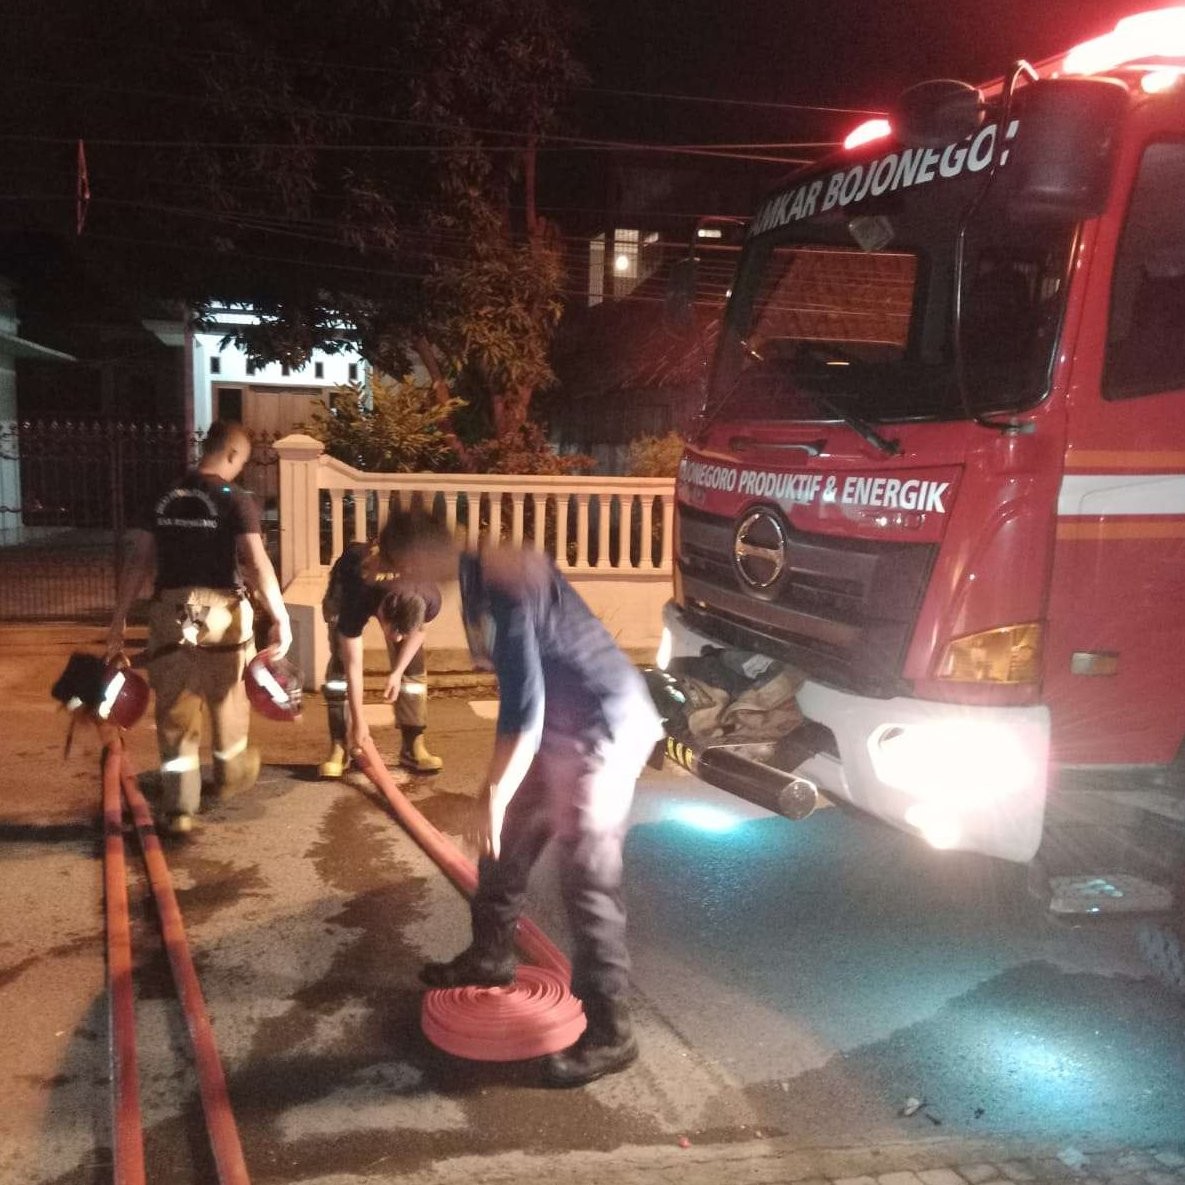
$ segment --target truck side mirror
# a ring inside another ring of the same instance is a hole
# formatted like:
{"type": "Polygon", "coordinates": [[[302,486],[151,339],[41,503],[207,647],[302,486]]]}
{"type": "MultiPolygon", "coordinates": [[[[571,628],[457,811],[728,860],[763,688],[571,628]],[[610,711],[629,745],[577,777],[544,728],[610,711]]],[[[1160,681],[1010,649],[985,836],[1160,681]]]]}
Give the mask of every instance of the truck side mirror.
{"type": "Polygon", "coordinates": [[[666,319],[674,325],[686,326],[693,321],[693,312],[698,276],[698,261],[693,255],[678,260],[672,265],[669,276],[664,311],[666,319]]]}
{"type": "Polygon", "coordinates": [[[978,88],[954,79],[936,79],[914,85],[901,94],[892,113],[891,124],[901,143],[911,147],[942,148],[970,137],[983,125],[986,114],[985,98],[978,88]]]}
{"type": "Polygon", "coordinates": [[[1022,221],[1055,220],[1077,221],[1102,214],[1109,194],[1120,124],[1129,104],[1128,88],[1120,81],[1098,78],[1065,78],[1037,81],[1018,93],[1013,113],[1019,126],[1000,180],[1005,183],[1009,214],[1022,221]]]}

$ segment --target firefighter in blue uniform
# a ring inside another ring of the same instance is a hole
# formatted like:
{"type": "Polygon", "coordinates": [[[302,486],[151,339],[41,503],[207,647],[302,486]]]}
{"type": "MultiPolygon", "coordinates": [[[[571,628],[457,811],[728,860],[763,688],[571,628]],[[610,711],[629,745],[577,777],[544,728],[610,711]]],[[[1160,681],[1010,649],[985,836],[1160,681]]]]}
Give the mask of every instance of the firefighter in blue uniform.
{"type": "MultiPolygon", "coordinates": [[[[420,976],[429,987],[498,986],[512,982],[515,971],[514,936],[533,865],[549,841],[558,847],[561,887],[575,945],[571,990],[582,1001],[588,1024],[578,1043],[546,1060],[543,1076],[549,1085],[577,1086],[627,1067],[638,1055],[627,1002],[629,967],[622,883],[622,849],[636,781],[663,730],[640,674],[548,556],[532,551],[496,547],[460,556],[459,574],[463,618],[475,662],[496,672],[500,701],[494,749],[481,793],[479,883],[471,904],[472,944],[452,961],[425,964],[420,976]]],[[[457,562],[455,547],[438,525],[423,517],[411,523],[407,541],[388,540],[398,568],[419,579],[444,579],[457,562]]]]}

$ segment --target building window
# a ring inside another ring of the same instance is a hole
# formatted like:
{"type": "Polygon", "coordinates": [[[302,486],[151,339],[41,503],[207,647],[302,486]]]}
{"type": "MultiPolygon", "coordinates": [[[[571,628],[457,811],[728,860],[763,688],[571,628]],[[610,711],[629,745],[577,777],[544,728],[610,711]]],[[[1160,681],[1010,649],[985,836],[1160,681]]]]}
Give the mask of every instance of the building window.
{"type": "Polygon", "coordinates": [[[289,377],[291,373],[290,365],[283,364],[281,368],[281,373],[282,377],[289,377]]]}
{"type": "Polygon", "coordinates": [[[221,375],[221,359],[220,355],[216,355],[211,357],[209,365],[210,373],[214,375],[221,375]]]}
{"type": "Polygon", "coordinates": [[[317,379],[324,379],[324,363],[319,361],[314,363],[314,377],[317,379]]]}
{"type": "Polygon", "coordinates": [[[627,296],[636,288],[639,282],[639,230],[619,228],[615,232],[612,265],[614,279],[613,288],[614,296],[619,298],[627,296]]]}
{"type": "Polygon", "coordinates": [[[591,239],[589,245],[589,289],[588,302],[590,307],[600,304],[604,298],[605,284],[605,267],[606,245],[605,234],[600,234],[591,239]]]}
{"type": "Polygon", "coordinates": [[[253,361],[248,360],[246,364],[246,374],[253,377],[256,373],[256,367],[253,361]]]}
{"type": "Polygon", "coordinates": [[[350,363],[348,367],[348,381],[355,382],[358,380],[358,363],[350,363]]]}

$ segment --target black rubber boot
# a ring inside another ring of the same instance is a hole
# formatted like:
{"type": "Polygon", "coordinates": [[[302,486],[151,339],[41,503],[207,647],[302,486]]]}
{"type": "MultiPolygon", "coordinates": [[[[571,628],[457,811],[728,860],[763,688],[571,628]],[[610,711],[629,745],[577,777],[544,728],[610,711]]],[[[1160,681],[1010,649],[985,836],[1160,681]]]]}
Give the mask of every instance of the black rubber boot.
{"type": "Polygon", "coordinates": [[[449,962],[427,962],[420,970],[420,980],[430,988],[449,988],[465,986],[494,987],[510,985],[514,981],[517,961],[513,952],[499,951],[493,952],[487,948],[479,948],[475,943],[449,962]]]}
{"type": "Polygon", "coordinates": [[[573,1087],[589,1083],[603,1076],[624,1070],[637,1059],[639,1050],[634,1034],[628,1006],[623,999],[591,995],[583,1001],[588,1026],[576,1043],[567,1049],[548,1057],[544,1062],[543,1073],[545,1083],[550,1086],[573,1087]]]}

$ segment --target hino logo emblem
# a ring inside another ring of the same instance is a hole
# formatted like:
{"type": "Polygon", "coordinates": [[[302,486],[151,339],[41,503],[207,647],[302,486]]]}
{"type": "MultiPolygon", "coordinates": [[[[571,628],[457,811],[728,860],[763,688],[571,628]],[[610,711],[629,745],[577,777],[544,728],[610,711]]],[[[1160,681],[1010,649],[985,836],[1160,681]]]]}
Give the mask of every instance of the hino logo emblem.
{"type": "Polygon", "coordinates": [[[747,515],[740,523],[735,533],[733,551],[735,568],[746,585],[757,590],[769,589],[779,578],[787,566],[788,539],[780,518],[770,510],[761,508],[747,515]]]}

